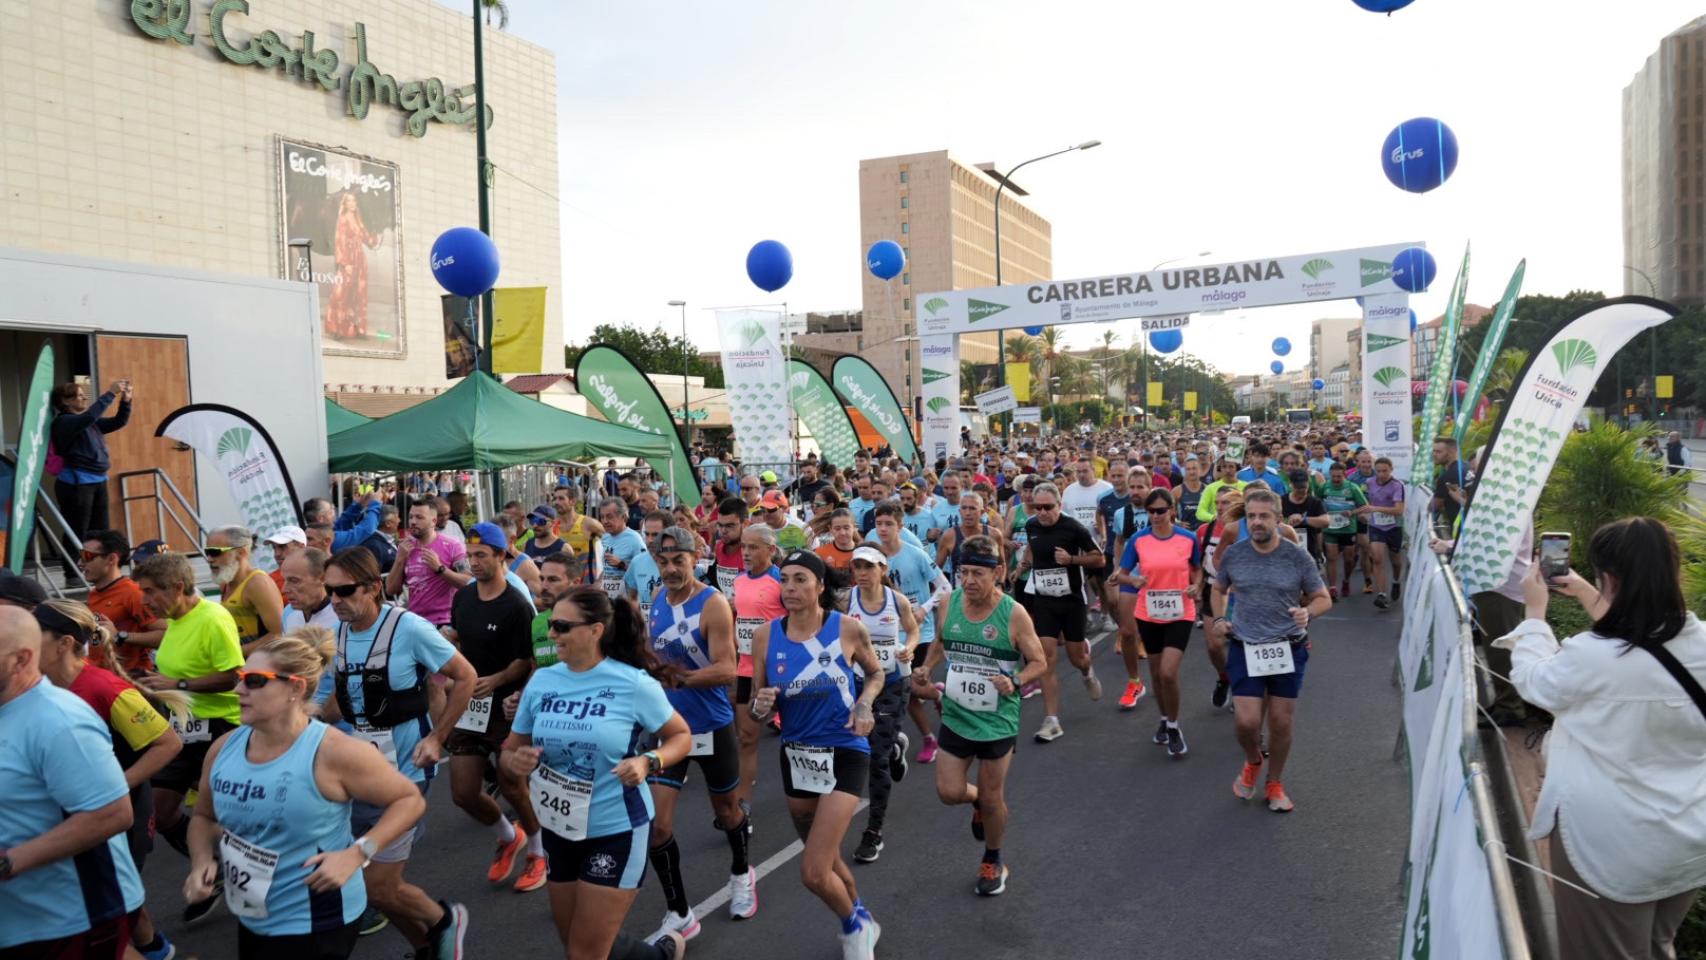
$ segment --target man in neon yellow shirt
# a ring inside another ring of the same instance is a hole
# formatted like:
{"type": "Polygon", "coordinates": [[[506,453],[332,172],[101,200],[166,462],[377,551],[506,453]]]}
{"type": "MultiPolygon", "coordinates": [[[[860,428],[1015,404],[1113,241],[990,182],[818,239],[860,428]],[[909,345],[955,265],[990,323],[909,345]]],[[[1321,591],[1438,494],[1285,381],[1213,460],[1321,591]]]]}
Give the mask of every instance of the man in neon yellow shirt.
{"type": "Polygon", "coordinates": [[[1210,524],[1217,518],[1216,498],[1220,489],[1224,487],[1240,490],[1244,489],[1250,482],[1237,479],[1239,468],[1236,462],[1228,458],[1222,458],[1216,464],[1216,479],[1204,487],[1199,503],[1196,516],[1199,523],[1210,524]]]}

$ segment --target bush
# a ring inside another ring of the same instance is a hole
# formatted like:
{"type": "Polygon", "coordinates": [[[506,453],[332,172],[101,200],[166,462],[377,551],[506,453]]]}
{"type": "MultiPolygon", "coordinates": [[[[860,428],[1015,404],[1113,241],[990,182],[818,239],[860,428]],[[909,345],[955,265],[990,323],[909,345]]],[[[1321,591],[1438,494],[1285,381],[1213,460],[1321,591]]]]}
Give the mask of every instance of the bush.
{"type": "Polygon", "coordinates": [[[1676,953],[1678,960],[1706,960],[1706,892],[1697,895],[1694,905],[1679,930],[1675,943],[1676,953]]]}
{"type": "Polygon", "coordinates": [[[1639,455],[1641,441],[1654,433],[1651,427],[1624,430],[1612,424],[1604,424],[1566,437],[1539,503],[1537,533],[1544,530],[1568,530],[1572,535],[1572,563],[1585,577],[1592,578],[1585,559],[1589,539],[1603,524],[1632,515],[1653,517],[1685,533],[1689,528],[1685,511],[1688,483],[1687,475],[1670,476],[1658,464],[1639,455]]]}

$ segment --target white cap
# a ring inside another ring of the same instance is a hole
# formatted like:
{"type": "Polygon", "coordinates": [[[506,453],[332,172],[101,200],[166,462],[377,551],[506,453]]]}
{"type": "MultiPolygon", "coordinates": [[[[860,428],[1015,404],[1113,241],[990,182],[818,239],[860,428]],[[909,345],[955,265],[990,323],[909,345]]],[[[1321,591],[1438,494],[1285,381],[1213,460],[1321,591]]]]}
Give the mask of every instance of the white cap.
{"type": "Polygon", "coordinates": [[[293,525],[286,525],[277,530],[264,540],[268,543],[278,545],[291,543],[306,545],[306,533],[301,527],[293,525]]]}
{"type": "Polygon", "coordinates": [[[860,546],[854,550],[851,561],[862,561],[887,567],[890,559],[878,548],[871,546],[860,546]]]}

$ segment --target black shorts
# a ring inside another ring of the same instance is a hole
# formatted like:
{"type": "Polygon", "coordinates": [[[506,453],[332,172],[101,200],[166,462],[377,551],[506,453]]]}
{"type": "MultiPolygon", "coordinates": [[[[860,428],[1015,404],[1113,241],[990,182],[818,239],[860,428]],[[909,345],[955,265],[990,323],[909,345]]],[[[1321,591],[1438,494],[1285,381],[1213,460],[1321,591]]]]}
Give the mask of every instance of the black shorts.
{"type": "Polygon", "coordinates": [[[660,769],[658,773],[648,777],[648,783],[679,789],[686,783],[690,764],[697,763],[706,779],[709,793],[717,795],[730,793],[740,785],[738,739],[732,722],[711,732],[712,753],[695,756],[690,755],[674,765],[660,769]]]}
{"type": "Polygon", "coordinates": [[[170,762],[151,778],[150,783],[154,788],[172,791],[185,795],[199,784],[205,759],[213,743],[226,733],[233,729],[235,725],[220,719],[209,719],[209,739],[193,743],[185,743],[180,751],[170,762]]]}
{"type": "Polygon", "coordinates": [[[1137,629],[1145,650],[1150,656],[1159,656],[1164,649],[1171,648],[1182,651],[1187,648],[1194,625],[1193,620],[1183,620],[1168,622],[1153,622],[1137,619],[1137,629]]]}
{"type": "Polygon", "coordinates": [[[359,920],[335,929],[307,934],[270,936],[254,933],[240,923],[238,927],[238,960],[344,960],[350,956],[359,937],[360,924],[359,920]]]}
{"type": "MultiPolygon", "coordinates": [[[[868,753],[845,747],[836,747],[833,751],[832,770],[835,780],[833,791],[861,797],[869,778],[870,757],[868,753]]],[[[794,787],[788,752],[785,744],[778,751],[784,792],[787,797],[795,799],[815,799],[824,795],[813,791],[799,790],[794,787]]]]}
{"type": "Polygon", "coordinates": [[[981,741],[968,739],[955,732],[944,723],[940,725],[937,735],[938,745],[940,749],[959,759],[998,760],[1014,752],[1016,748],[1017,737],[1013,736],[991,741],[981,741]]]}
{"type": "Polygon", "coordinates": [[[1390,551],[1396,554],[1402,550],[1403,528],[1394,524],[1393,526],[1372,528],[1369,532],[1369,539],[1371,544],[1376,542],[1386,545],[1390,551]]]}
{"type": "Polygon", "coordinates": [[[1321,537],[1325,545],[1343,548],[1355,547],[1357,543],[1357,534],[1350,532],[1324,532],[1321,537]]]}
{"type": "Polygon", "coordinates": [[[626,890],[638,889],[642,883],[647,861],[650,827],[649,823],[630,831],[601,837],[576,841],[565,839],[547,829],[542,831],[542,841],[549,865],[548,880],[553,883],[585,882],[595,885],[626,890]]]}
{"type": "Polygon", "coordinates": [[[734,701],[738,705],[744,705],[751,702],[753,683],[753,678],[749,676],[741,676],[736,679],[734,701]]]}
{"type": "Polygon", "coordinates": [[[1081,643],[1086,641],[1087,617],[1087,607],[1083,600],[1074,597],[1058,598],[1033,596],[1026,606],[1033,619],[1037,636],[1045,641],[1051,638],[1058,637],[1070,643],[1081,643]]]}
{"type": "Polygon", "coordinates": [[[445,753],[450,756],[475,756],[484,758],[499,753],[509,732],[510,722],[495,710],[489,721],[486,732],[475,732],[458,729],[453,730],[445,742],[445,753]]]}
{"type": "Polygon", "coordinates": [[[121,960],[131,943],[131,934],[137,917],[135,912],[93,925],[89,930],[54,940],[25,942],[0,949],[0,960],[121,960]]]}

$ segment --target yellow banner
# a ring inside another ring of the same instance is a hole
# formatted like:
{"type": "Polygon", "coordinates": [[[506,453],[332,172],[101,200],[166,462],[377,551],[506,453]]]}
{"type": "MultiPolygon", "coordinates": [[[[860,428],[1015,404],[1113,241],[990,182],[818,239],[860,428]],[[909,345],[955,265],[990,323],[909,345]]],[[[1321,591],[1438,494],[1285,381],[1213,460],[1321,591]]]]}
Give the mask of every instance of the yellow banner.
{"type": "Polygon", "coordinates": [[[1164,402],[1163,392],[1164,384],[1159,382],[1152,382],[1147,385],[1147,405],[1152,408],[1161,406],[1164,402]]]}
{"type": "Polygon", "coordinates": [[[1028,363],[1016,363],[1010,362],[1006,364],[1007,370],[1007,384],[1013,388],[1016,399],[1022,403],[1028,403],[1031,399],[1031,370],[1028,363]]]}
{"type": "Polygon", "coordinates": [[[537,373],[543,369],[546,287],[501,288],[494,291],[494,313],[492,369],[494,373],[537,373]]]}
{"type": "Polygon", "coordinates": [[[1674,377],[1669,375],[1658,375],[1656,378],[1655,388],[1656,392],[1655,394],[1658,399],[1670,399],[1674,398],[1674,377]]]}
{"type": "Polygon", "coordinates": [[[1198,394],[1194,391],[1184,391],[1184,410],[1187,412],[1196,412],[1198,403],[1198,394]]]}

